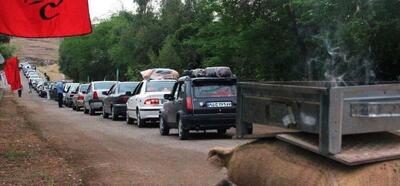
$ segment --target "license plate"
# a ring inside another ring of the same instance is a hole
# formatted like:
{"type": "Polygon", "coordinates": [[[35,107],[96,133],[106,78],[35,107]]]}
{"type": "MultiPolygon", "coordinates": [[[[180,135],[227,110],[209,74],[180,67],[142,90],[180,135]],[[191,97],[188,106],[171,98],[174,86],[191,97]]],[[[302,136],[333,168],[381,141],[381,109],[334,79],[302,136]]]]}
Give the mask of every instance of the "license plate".
{"type": "Polygon", "coordinates": [[[207,107],[213,108],[222,107],[232,107],[232,102],[209,102],[211,103],[207,103],[207,107]]]}

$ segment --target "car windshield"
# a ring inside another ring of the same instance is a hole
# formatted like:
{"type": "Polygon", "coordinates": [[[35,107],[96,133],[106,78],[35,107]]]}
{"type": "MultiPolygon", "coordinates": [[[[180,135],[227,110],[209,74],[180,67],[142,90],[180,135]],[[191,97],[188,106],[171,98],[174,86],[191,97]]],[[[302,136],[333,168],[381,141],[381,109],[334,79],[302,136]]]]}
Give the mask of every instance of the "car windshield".
{"type": "Polygon", "coordinates": [[[236,92],[237,90],[235,85],[229,84],[201,84],[194,87],[194,93],[195,97],[203,98],[206,97],[229,97],[236,96],[236,92]]]}
{"type": "Polygon", "coordinates": [[[129,92],[133,92],[135,88],[136,88],[139,83],[135,82],[131,82],[133,83],[121,83],[119,87],[119,91],[117,92],[124,93],[129,92]]]}
{"type": "Polygon", "coordinates": [[[99,83],[94,83],[94,90],[109,90],[114,83],[115,82],[97,82],[99,83]]]}
{"type": "Polygon", "coordinates": [[[85,91],[87,91],[89,85],[81,85],[80,88],[80,92],[85,91]]]}
{"type": "Polygon", "coordinates": [[[171,92],[175,83],[174,81],[151,81],[147,83],[146,92],[171,92]]]}

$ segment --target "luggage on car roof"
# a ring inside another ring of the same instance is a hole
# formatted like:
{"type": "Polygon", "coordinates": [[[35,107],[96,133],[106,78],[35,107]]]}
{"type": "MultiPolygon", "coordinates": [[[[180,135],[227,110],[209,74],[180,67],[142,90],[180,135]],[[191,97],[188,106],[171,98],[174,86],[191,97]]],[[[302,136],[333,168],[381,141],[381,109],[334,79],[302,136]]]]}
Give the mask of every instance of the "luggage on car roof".
{"type": "Polygon", "coordinates": [[[227,77],[235,77],[235,75],[234,75],[229,67],[208,67],[204,69],[200,69],[188,70],[184,71],[183,75],[185,75],[195,77],[218,77],[222,78],[227,77]]]}
{"type": "Polygon", "coordinates": [[[141,72],[142,78],[145,80],[149,80],[154,79],[152,80],[169,79],[178,79],[179,77],[179,73],[176,71],[171,69],[161,68],[156,68],[154,69],[149,69],[141,72]]]}

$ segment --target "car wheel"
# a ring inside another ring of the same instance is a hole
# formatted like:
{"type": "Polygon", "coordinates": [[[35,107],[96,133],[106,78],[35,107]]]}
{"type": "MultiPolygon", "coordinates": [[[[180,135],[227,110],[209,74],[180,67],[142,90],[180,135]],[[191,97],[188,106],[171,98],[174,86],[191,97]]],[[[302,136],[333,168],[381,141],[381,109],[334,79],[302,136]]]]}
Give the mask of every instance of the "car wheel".
{"type": "Polygon", "coordinates": [[[127,112],[126,114],[126,123],[130,125],[130,124],[134,124],[134,122],[133,118],[130,118],[127,112]]]}
{"type": "Polygon", "coordinates": [[[218,129],[217,131],[218,135],[222,135],[220,136],[225,135],[226,135],[227,129],[218,129]]]}
{"type": "Polygon", "coordinates": [[[253,128],[248,128],[247,130],[247,134],[252,135],[253,133],[253,128]]]}
{"type": "Polygon", "coordinates": [[[178,132],[180,141],[181,140],[187,140],[189,137],[189,130],[184,129],[182,120],[179,117],[178,132]]]}
{"type": "Polygon", "coordinates": [[[138,128],[143,128],[145,124],[144,120],[142,118],[141,120],[140,112],[137,112],[137,124],[138,128]]]}
{"type": "Polygon", "coordinates": [[[113,121],[117,121],[118,119],[118,115],[115,111],[114,107],[112,107],[111,110],[112,115],[112,119],[113,121]]]}
{"type": "Polygon", "coordinates": [[[89,112],[89,111],[86,107],[85,105],[84,108],[84,114],[88,114],[89,112]]]}
{"type": "Polygon", "coordinates": [[[95,111],[89,103],[89,113],[91,116],[95,115],[95,111]]]}
{"type": "Polygon", "coordinates": [[[102,112],[102,116],[105,120],[106,119],[109,117],[109,114],[105,112],[104,108],[103,106],[102,112]]]}
{"type": "Polygon", "coordinates": [[[166,136],[169,135],[170,130],[169,127],[165,122],[164,118],[161,116],[160,117],[160,122],[159,127],[160,133],[162,136],[166,136]]]}

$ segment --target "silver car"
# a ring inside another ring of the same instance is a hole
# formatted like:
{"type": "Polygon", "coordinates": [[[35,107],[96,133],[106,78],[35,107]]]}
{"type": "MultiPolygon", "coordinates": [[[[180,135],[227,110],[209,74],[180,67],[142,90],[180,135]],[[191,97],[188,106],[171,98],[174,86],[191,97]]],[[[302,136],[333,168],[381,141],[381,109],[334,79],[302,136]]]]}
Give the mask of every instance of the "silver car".
{"type": "Polygon", "coordinates": [[[64,100],[64,104],[68,107],[72,107],[72,97],[74,96],[75,92],[75,91],[80,84],[78,83],[67,83],[65,87],[66,88],[65,93],[64,100]]]}
{"type": "Polygon", "coordinates": [[[84,105],[83,109],[85,114],[95,115],[96,110],[97,111],[102,111],[103,103],[103,99],[106,97],[103,94],[104,91],[108,91],[116,82],[117,81],[97,81],[95,82],[91,82],[88,89],[87,93],[84,99],[84,105]]]}
{"type": "Polygon", "coordinates": [[[82,84],[75,90],[75,94],[72,98],[72,106],[73,110],[80,111],[80,109],[84,107],[84,98],[86,94],[87,89],[88,91],[89,84],[82,84]]]}

